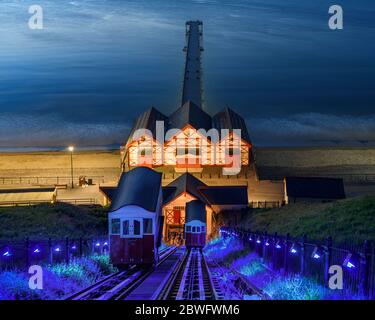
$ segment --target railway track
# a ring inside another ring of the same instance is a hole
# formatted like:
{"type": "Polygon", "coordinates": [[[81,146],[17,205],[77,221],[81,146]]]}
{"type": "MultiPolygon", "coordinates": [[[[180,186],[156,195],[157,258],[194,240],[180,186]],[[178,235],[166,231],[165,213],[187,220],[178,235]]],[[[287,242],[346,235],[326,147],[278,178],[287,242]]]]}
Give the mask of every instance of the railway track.
{"type": "Polygon", "coordinates": [[[193,249],[187,250],[183,258],[171,275],[170,279],[157,299],[166,300],[215,300],[220,299],[220,295],[217,292],[217,288],[212,281],[211,275],[203,254],[200,249],[192,248],[193,249]]]}
{"type": "MultiPolygon", "coordinates": [[[[119,300],[123,299],[135,288],[150,274],[152,273],[152,269],[148,269],[137,266],[131,266],[129,269],[115,273],[105,278],[83,290],[70,296],[65,300],[119,300]]],[[[176,249],[176,247],[171,247],[161,251],[158,265],[167,259],[176,249]]]]}

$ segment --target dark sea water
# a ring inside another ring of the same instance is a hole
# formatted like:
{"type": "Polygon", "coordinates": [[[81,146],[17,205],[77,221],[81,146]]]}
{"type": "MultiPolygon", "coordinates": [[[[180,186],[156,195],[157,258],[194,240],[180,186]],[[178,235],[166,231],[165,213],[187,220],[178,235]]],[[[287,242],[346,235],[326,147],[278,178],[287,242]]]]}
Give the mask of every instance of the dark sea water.
{"type": "Polygon", "coordinates": [[[171,113],[180,103],[184,57],[183,53],[185,20],[202,19],[204,24],[204,53],[203,57],[206,111],[213,114],[228,104],[246,119],[253,142],[257,145],[375,145],[375,0],[341,0],[337,2],[344,8],[344,31],[331,31],[328,27],[328,9],[333,1],[275,0],[233,1],[206,0],[78,0],[74,1],[62,0],[17,1],[1,0],[0,6],[0,150],[19,147],[49,148],[73,143],[78,146],[116,145],[124,142],[134,119],[139,113],[152,105],[167,114],[171,113]],[[28,6],[37,2],[44,8],[44,30],[28,30],[28,6]]]}

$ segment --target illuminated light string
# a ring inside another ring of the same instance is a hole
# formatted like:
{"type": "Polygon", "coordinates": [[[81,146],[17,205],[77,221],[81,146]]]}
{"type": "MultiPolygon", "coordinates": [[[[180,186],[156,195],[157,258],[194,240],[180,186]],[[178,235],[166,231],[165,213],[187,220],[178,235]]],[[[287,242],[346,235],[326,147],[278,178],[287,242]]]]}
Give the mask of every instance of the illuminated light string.
{"type": "MultiPolygon", "coordinates": [[[[349,269],[355,269],[359,264],[361,258],[359,254],[355,253],[349,253],[342,265],[349,269]]],[[[313,251],[311,257],[313,259],[320,260],[325,254],[325,252],[321,246],[316,246],[313,251]]],[[[222,235],[230,235],[238,237],[238,235],[236,232],[220,228],[219,232],[222,235]]],[[[293,243],[289,251],[290,253],[294,255],[298,253],[298,243],[293,243]]],[[[279,239],[275,244],[275,249],[282,249],[282,244],[279,239]]],[[[270,242],[267,238],[264,242],[265,246],[270,246],[270,242]]],[[[250,241],[254,241],[252,234],[247,238],[249,242],[250,241]]],[[[259,236],[256,240],[257,244],[263,243],[262,242],[259,236]]],[[[106,245],[106,243],[103,244],[106,245]]]]}

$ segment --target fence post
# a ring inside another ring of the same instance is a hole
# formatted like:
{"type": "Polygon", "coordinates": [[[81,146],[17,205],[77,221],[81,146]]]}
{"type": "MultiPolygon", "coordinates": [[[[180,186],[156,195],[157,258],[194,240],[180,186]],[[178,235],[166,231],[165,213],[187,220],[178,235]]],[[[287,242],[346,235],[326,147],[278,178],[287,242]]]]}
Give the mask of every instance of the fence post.
{"type": "Polygon", "coordinates": [[[301,257],[300,264],[301,262],[300,269],[302,275],[306,274],[305,273],[306,261],[306,247],[307,237],[305,234],[302,239],[301,250],[301,257]]]}
{"type": "Polygon", "coordinates": [[[25,248],[26,254],[25,259],[26,257],[25,261],[26,259],[26,268],[30,267],[29,266],[30,259],[29,258],[29,246],[30,248],[29,241],[29,237],[26,237],[25,242],[25,248]]]}
{"type": "Polygon", "coordinates": [[[284,273],[287,274],[288,270],[288,266],[289,248],[290,235],[291,234],[287,233],[284,246],[284,261],[283,265],[284,273]]]}
{"type": "Polygon", "coordinates": [[[50,237],[48,241],[49,251],[49,256],[50,264],[54,263],[53,262],[53,251],[52,244],[52,240],[50,237]]]}
{"type": "Polygon", "coordinates": [[[371,256],[370,258],[371,250],[371,245],[370,241],[366,240],[364,243],[363,248],[363,254],[361,258],[361,263],[360,276],[361,274],[360,285],[361,293],[367,298],[369,297],[369,293],[370,285],[369,280],[370,280],[369,276],[370,270],[370,264],[371,256]]]}
{"type": "Polygon", "coordinates": [[[272,246],[272,267],[275,271],[277,267],[277,251],[275,245],[276,247],[277,239],[277,232],[275,232],[273,237],[272,246]]]}
{"type": "Polygon", "coordinates": [[[65,242],[65,260],[68,265],[70,261],[70,254],[69,239],[70,238],[66,237],[65,242]]]}
{"type": "Polygon", "coordinates": [[[332,238],[333,237],[329,236],[326,241],[325,259],[324,272],[324,276],[325,286],[328,286],[329,280],[329,269],[331,265],[332,255],[332,247],[333,243],[332,238]]]}
{"type": "Polygon", "coordinates": [[[262,244],[262,258],[264,263],[265,261],[267,256],[266,253],[267,247],[266,249],[267,235],[268,235],[267,232],[267,230],[264,234],[262,244]]]}
{"type": "Polygon", "coordinates": [[[81,258],[83,255],[83,241],[81,236],[79,239],[79,254],[81,258]]]}

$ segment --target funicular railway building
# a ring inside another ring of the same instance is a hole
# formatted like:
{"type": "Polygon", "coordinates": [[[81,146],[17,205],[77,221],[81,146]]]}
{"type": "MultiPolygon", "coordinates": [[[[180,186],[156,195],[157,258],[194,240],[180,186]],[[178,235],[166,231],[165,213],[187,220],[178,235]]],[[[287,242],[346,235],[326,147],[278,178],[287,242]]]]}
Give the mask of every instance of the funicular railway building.
{"type": "MultiPolygon", "coordinates": [[[[181,105],[171,115],[166,115],[153,107],[141,114],[135,122],[125,146],[121,148],[121,166],[123,174],[143,165],[162,174],[162,206],[163,222],[163,240],[167,242],[182,240],[185,220],[186,203],[193,200],[200,200],[206,205],[207,219],[207,236],[212,232],[212,213],[237,210],[249,207],[267,207],[280,206],[285,200],[284,181],[259,180],[257,173],[253,147],[244,119],[229,107],[213,115],[208,114],[204,109],[201,60],[202,46],[202,21],[188,21],[186,25],[185,67],[181,105]]],[[[113,193],[112,189],[102,189],[103,195],[113,193]]]]}
{"type": "Polygon", "coordinates": [[[204,110],[201,61],[202,43],[202,21],[188,21],[186,25],[186,38],[187,44],[184,49],[186,56],[181,106],[168,116],[153,107],[141,114],[135,122],[126,144],[122,150],[122,171],[126,172],[140,166],[146,166],[161,173],[163,177],[163,210],[164,220],[163,235],[165,241],[181,240],[184,228],[186,203],[192,200],[200,200],[206,204],[207,220],[207,233],[210,234],[212,227],[212,213],[223,209],[236,209],[248,207],[248,188],[245,180],[255,174],[252,165],[252,145],[244,119],[230,108],[226,108],[212,116],[204,110]],[[235,167],[235,174],[230,170],[235,167]],[[234,185],[230,186],[233,179],[234,185]]]}

